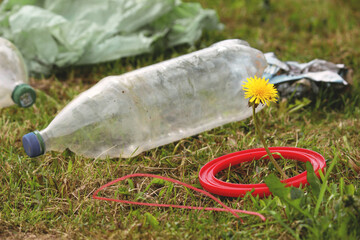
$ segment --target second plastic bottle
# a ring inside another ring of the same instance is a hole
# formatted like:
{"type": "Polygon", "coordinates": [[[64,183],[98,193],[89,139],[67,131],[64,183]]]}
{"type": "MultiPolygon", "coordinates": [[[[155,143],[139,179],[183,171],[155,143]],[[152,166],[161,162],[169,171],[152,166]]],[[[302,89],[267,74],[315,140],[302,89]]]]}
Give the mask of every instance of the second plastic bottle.
{"type": "Polygon", "coordinates": [[[36,98],[36,94],[34,90],[28,83],[28,74],[27,69],[21,54],[15,46],[11,42],[4,38],[0,38],[0,108],[8,107],[16,103],[18,105],[25,108],[30,106],[34,103],[36,98]]]}
{"type": "Polygon", "coordinates": [[[246,42],[239,40],[225,40],[202,50],[133,71],[119,76],[106,77],[93,87],[81,94],[64,108],[49,125],[46,129],[26,134],[23,138],[23,143],[26,153],[32,157],[40,155],[49,150],[62,151],[68,148],[75,153],[88,157],[100,158],[109,157],[127,157],[134,156],[144,151],[185,138],[227,123],[244,119],[252,114],[244,95],[242,84],[248,77],[261,76],[267,64],[262,52],[248,46],[246,42]]]}

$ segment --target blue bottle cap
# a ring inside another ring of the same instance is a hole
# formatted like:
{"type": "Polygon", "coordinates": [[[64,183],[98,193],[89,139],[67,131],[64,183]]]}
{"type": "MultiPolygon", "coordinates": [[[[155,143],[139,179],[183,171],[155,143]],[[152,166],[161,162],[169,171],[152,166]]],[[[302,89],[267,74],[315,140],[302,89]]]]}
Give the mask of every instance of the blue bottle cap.
{"type": "Polygon", "coordinates": [[[29,157],[36,157],[41,155],[44,154],[44,145],[43,140],[39,132],[35,131],[24,135],[22,139],[23,147],[26,153],[29,157]]]}

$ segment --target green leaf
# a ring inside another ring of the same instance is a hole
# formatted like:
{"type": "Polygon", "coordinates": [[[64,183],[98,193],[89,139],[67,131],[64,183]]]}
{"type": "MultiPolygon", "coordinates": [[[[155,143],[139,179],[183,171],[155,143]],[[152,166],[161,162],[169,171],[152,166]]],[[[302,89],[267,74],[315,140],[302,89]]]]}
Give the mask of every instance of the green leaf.
{"type": "Polygon", "coordinates": [[[319,197],[320,191],[321,186],[320,181],[316,175],[313,168],[312,164],[310,162],[306,162],[307,178],[308,183],[310,184],[311,190],[313,194],[316,198],[316,199],[319,197]]]}
{"type": "Polygon", "coordinates": [[[147,212],[145,213],[146,221],[146,222],[150,224],[152,227],[157,228],[158,228],[159,224],[158,220],[151,214],[147,212]]]}
{"type": "Polygon", "coordinates": [[[127,179],[130,189],[134,189],[135,187],[133,186],[135,186],[133,181],[131,179],[127,179]]]}
{"type": "Polygon", "coordinates": [[[348,184],[350,185],[346,185],[345,188],[345,193],[348,195],[354,195],[355,191],[355,188],[353,184],[348,184]]]}
{"type": "Polygon", "coordinates": [[[285,198],[289,195],[290,189],[285,188],[285,185],[287,184],[281,183],[281,182],[274,174],[270,174],[269,176],[265,178],[265,182],[266,184],[269,188],[272,193],[280,198],[280,199],[285,198]]]}
{"type": "Polygon", "coordinates": [[[290,190],[290,196],[291,200],[301,199],[304,196],[303,191],[298,188],[291,187],[290,190]]]}
{"type": "Polygon", "coordinates": [[[166,181],[162,179],[154,178],[151,182],[151,184],[156,184],[163,185],[167,182],[166,181]]]}
{"type": "Polygon", "coordinates": [[[164,188],[159,192],[159,197],[163,197],[162,196],[165,192],[165,191],[168,189],[164,188]]]}
{"type": "Polygon", "coordinates": [[[154,178],[150,183],[145,189],[144,192],[148,191],[153,184],[164,185],[165,185],[166,181],[162,179],[160,179],[154,178]]]}
{"type": "Polygon", "coordinates": [[[171,182],[166,192],[166,197],[169,197],[171,194],[173,190],[174,186],[171,182]]]}
{"type": "Polygon", "coordinates": [[[116,193],[115,193],[117,197],[118,194],[125,195],[130,195],[129,190],[128,188],[124,187],[119,187],[116,193]]]}
{"type": "Polygon", "coordinates": [[[319,173],[322,178],[323,183],[322,183],[317,201],[314,212],[314,215],[316,218],[319,212],[321,203],[322,203],[327,186],[327,181],[329,177],[330,173],[334,167],[338,160],[338,153],[336,152],[333,160],[332,160],[330,165],[326,172],[325,176],[323,176],[322,171],[319,171],[319,173]]]}
{"type": "Polygon", "coordinates": [[[342,178],[341,176],[339,186],[341,198],[344,194],[344,191],[345,185],[343,176],[342,178]]]}
{"type": "Polygon", "coordinates": [[[305,211],[301,208],[300,204],[303,198],[303,193],[300,189],[292,187],[284,187],[287,185],[283,183],[273,174],[270,174],[269,176],[265,178],[265,182],[272,194],[279,197],[281,201],[292,207],[304,215],[310,218],[312,217],[309,212],[305,211]]]}
{"type": "Polygon", "coordinates": [[[304,97],[302,100],[296,99],[294,104],[290,104],[288,108],[288,113],[293,113],[299,110],[300,110],[305,107],[311,103],[311,100],[307,98],[304,97]]]}
{"type": "Polygon", "coordinates": [[[68,164],[67,172],[70,173],[72,172],[72,168],[73,164],[71,159],[68,164]]]}

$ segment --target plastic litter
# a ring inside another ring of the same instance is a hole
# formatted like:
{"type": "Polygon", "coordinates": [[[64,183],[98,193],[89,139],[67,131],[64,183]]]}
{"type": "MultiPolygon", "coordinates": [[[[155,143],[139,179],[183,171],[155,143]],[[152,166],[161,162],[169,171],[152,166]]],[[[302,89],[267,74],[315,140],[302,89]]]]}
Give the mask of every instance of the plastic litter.
{"type": "MultiPolygon", "coordinates": [[[[255,161],[260,159],[267,154],[264,148],[260,148],[256,149],[250,149],[237,152],[222,156],[209,162],[200,169],[199,176],[199,180],[204,189],[214,194],[231,197],[242,197],[249,192],[254,196],[264,197],[271,194],[268,187],[265,183],[255,184],[240,184],[224,182],[215,177],[217,173],[231,166],[236,166],[243,162],[255,161]]],[[[309,161],[313,166],[315,173],[319,178],[319,170],[324,171],[326,164],[324,157],[318,153],[311,150],[293,147],[269,147],[270,151],[273,153],[280,153],[285,158],[305,162],[309,161]]],[[[281,181],[287,184],[286,186],[290,186],[299,187],[308,184],[307,179],[307,171],[295,176],[281,181]]],[[[278,159],[281,156],[273,154],[274,158],[278,159]]]]}
{"type": "Polygon", "coordinates": [[[244,119],[252,115],[252,109],[248,107],[248,102],[244,97],[242,84],[248,77],[261,76],[266,66],[264,55],[260,51],[250,47],[246,42],[234,39],[222,41],[202,50],[143,68],[118,76],[111,76],[104,79],[69,103],[55,118],[46,129],[26,134],[23,138],[24,149],[31,158],[42,154],[47,151],[62,151],[68,148],[75,153],[88,157],[100,158],[111,157],[128,157],[135,156],[141,152],[185,138],[222,125],[227,123],[244,119]]]}
{"type": "Polygon", "coordinates": [[[78,0],[74,1],[60,0],[34,0],[30,1],[16,0],[0,2],[0,35],[14,42],[24,57],[31,73],[49,74],[53,69],[69,66],[91,64],[114,60],[123,57],[136,55],[153,51],[155,49],[163,49],[186,43],[192,45],[200,38],[203,30],[222,29],[223,25],[219,23],[215,10],[203,9],[199,3],[183,3],[179,0],[139,0],[135,1],[123,0],[78,0]]]}
{"type": "Polygon", "coordinates": [[[0,37],[0,108],[7,107],[16,104],[24,108],[29,107],[35,102],[36,98],[36,94],[34,90],[28,83],[28,75],[26,67],[22,57],[20,53],[17,49],[11,42],[6,39],[0,37]]]}
{"type": "Polygon", "coordinates": [[[174,179],[161,176],[150,174],[136,173],[121,177],[102,186],[97,190],[93,193],[93,199],[122,203],[127,204],[144,206],[163,207],[179,208],[183,209],[200,210],[212,211],[227,212],[231,212],[234,216],[238,218],[243,222],[243,220],[239,217],[238,213],[246,214],[256,216],[260,218],[264,221],[267,219],[261,214],[256,212],[230,208],[223,203],[218,199],[209,193],[203,190],[194,187],[188,184],[179,181],[174,179]],[[207,196],[215,201],[220,204],[223,208],[202,207],[194,206],[168,204],[150,203],[140,202],[125,200],[116,199],[103,197],[98,196],[101,191],[112,185],[116,183],[134,177],[149,177],[153,178],[160,179],[181,185],[188,188],[207,196]]]}
{"type": "Polygon", "coordinates": [[[264,54],[269,66],[264,71],[263,77],[267,78],[272,84],[276,84],[281,97],[286,98],[292,96],[296,98],[306,97],[310,98],[316,95],[319,91],[319,87],[321,83],[340,89],[344,89],[351,81],[351,75],[352,71],[343,64],[335,64],[324,60],[316,59],[306,63],[300,63],[293,61],[289,61],[283,62],[278,59],[272,51],[264,54]]]}

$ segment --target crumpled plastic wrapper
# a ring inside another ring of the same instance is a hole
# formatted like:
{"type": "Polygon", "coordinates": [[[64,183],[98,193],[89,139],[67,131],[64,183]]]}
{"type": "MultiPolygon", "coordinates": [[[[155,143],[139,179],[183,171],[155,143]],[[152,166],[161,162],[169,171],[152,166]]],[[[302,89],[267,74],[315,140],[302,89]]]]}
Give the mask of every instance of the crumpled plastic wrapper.
{"type": "Polygon", "coordinates": [[[345,90],[352,81],[352,70],[347,68],[344,64],[336,64],[324,60],[316,59],[306,63],[299,63],[295,61],[288,61],[284,62],[279,60],[273,52],[269,52],[264,54],[269,66],[265,70],[263,76],[271,83],[276,85],[281,97],[284,98],[288,98],[292,97],[297,98],[305,97],[312,98],[318,94],[319,90],[319,86],[323,85],[341,90],[345,90]]]}
{"type": "Polygon", "coordinates": [[[31,72],[36,73],[48,74],[55,68],[60,68],[73,65],[83,65],[104,62],[135,55],[150,52],[155,48],[163,49],[186,43],[191,45],[200,38],[203,30],[222,29],[223,25],[219,22],[215,10],[203,9],[199,3],[183,3],[179,0],[78,0],[74,1],[66,0],[5,0],[0,5],[0,36],[12,41],[20,50],[31,72]]]}

